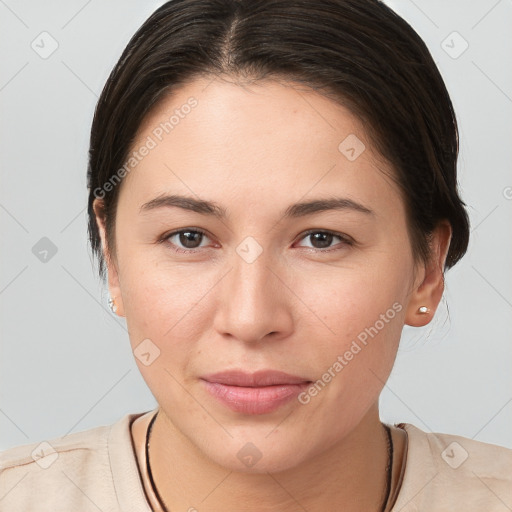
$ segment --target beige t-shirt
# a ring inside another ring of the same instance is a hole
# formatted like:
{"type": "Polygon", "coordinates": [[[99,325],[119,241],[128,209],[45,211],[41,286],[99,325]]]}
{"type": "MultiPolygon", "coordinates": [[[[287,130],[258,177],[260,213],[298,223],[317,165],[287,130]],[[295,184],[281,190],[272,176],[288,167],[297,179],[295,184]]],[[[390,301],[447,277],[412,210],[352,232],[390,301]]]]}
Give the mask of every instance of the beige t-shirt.
{"type": "MultiPolygon", "coordinates": [[[[128,414],[112,425],[99,427],[42,442],[15,447],[0,453],[0,512],[115,512],[151,512],[143,487],[131,435],[130,423],[144,414],[153,415],[157,409],[143,413],[128,414]]],[[[411,424],[401,424],[408,434],[408,450],[402,484],[392,512],[510,512],[512,508],[512,450],[454,435],[425,432],[411,424]]]]}

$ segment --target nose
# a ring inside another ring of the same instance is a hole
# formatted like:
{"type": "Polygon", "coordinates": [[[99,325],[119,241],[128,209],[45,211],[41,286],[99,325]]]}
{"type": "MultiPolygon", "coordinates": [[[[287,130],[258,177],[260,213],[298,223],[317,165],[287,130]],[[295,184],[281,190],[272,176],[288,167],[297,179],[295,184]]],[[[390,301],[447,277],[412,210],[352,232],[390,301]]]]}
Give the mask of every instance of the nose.
{"type": "Polygon", "coordinates": [[[276,340],[289,336],[293,329],[293,295],[286,285],[287,278],[285,266],[281,265],[263,251],[254,261],[248,262],[235,253],[232,262],[231,269],[220,283],[221,287],[219,291],[218,302],[214,325],[218,333],[249,343],[257,342],[266,338],[276,340]]]}

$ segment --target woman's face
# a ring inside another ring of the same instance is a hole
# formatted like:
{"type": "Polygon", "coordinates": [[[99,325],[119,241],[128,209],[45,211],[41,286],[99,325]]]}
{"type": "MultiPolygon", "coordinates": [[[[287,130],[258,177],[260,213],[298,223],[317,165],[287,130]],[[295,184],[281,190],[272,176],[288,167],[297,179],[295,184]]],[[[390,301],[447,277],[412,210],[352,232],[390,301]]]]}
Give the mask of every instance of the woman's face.
{"type": "Polygon", "coordinates": [[[359,122],[344,108],[314,92],[270,81],[247,87],[219,81],[196,80],[166,100],[143,122],[133,146],[132,167],[121,186],[116,221],[116,267],[109,266],[110,290],[126,319],[131,343],[141,372],[171,427],[214,461],[230,469],[243,470],[247,456],[259,459],[253,471],[275,471],[292,467],[330,448],[347,436],[375,404],[392,367],[413,291],[422,280],[416,281],[403,201],[395,184],[386,176],[359,122]],[[314,384],[279,386],[257,391],[206,383],[204,378],[230,369],[251,373],[276,369],[314,384]],[[227,393],[228,403],[214,396],[210,390],[227,393]],[[198,205],[205,200],[215,207],[198,205]]]}

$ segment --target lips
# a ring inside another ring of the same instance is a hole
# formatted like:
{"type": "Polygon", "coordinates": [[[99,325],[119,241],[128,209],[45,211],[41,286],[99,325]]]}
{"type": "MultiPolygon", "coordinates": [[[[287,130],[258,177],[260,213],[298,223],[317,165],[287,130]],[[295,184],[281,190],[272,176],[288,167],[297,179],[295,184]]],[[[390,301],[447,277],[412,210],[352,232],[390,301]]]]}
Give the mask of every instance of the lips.
{"type": "Polygon", "coordinates": [[[302,377],[291,375],[280,371],[268,370],[262,370],[252,373],[248,373],[238,370],[231,370],[208,375],[201,378],[212,383],[217,383],[234,386],[253,387],[257,387],[292,384],[302,384],[310,382],[310,381],[302,377]]]}
{"type": "Polygon", "coordinates": [[[232,370],[213,374],[202,377],[206,391],[219,402],[233,411],[245,414],[264,414],[272,412],[289,402],[308,387],[311,382],[304,378],[273,370],[262,370],[252,373],[248,373],[237,370],[232,370]]]}

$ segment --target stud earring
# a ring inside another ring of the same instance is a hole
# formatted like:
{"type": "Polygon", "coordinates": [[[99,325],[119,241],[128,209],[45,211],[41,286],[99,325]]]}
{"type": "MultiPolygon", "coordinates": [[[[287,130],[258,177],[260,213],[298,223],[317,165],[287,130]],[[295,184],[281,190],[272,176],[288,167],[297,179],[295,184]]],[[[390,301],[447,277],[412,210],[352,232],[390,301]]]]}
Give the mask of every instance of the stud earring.
{"type": "Polygon", "coordinates": [[[117,306],[115,303],[115,298],[109,297],[108,302],[109,307],[114,315],[117,311],[117,306]]]}
{"type": "Polygon", "coordinates": [[[425,306],[421,306],[418,310],[419,313],[421,314],[425,314],[430,312],[430,310],[429,308],[425,306]]]}

